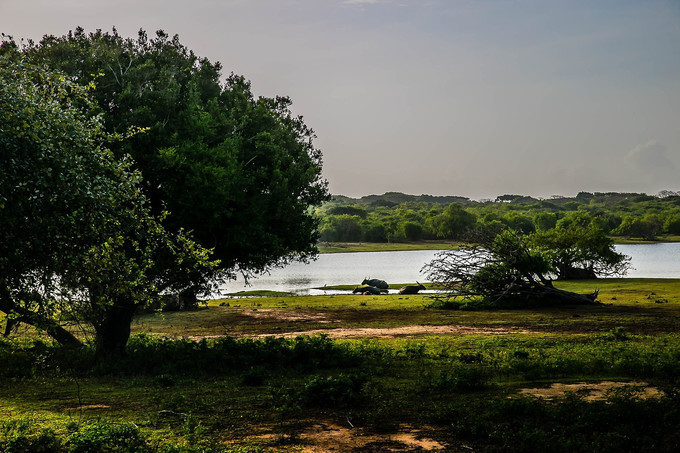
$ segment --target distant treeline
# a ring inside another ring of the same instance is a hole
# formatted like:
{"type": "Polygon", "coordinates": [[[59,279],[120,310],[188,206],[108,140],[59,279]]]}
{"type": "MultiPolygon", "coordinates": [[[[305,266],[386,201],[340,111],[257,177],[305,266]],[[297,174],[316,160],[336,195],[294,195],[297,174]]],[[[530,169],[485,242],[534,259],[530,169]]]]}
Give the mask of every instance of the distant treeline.
{"type": "Polygon", "coordinates": [[[321,241],[336,242],[378,242],[432,240],[459,240],[467,230],[478,227],[491,228],[509,227],[527,234],[539,231],[547,231],[557,226],[566,227],[572,224],[597,226],[607,234],[639,239],[654,240],[659,235],[680,235],[680,192],[664,191],[654,196],[641,193],[591,192],[580,192],[574,197],[553,196],[549,199],[541,199],[520,195],[502,195],[493,200],[471,200],[465,197],[452,196],[410,195],[395,192],[366,196],[358,199],[334,195],[331,200],[316,210],[321,219],[321,241]]]}

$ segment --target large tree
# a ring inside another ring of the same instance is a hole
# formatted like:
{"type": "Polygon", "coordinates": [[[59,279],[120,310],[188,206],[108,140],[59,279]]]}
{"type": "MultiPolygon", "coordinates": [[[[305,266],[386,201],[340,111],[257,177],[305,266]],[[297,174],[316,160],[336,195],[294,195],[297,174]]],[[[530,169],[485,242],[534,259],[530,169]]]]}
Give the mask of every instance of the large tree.
{"type": "Polygon", "coordinates": [[[45,331],[64,345],[79,346],[81,342],[63,325],[63,321],[84,322],[94,330],[98,354],[123,353],[130,331],[129,327],[133,312],[164,290],[198,290],[208,284],[215,264],[208,260],[208,251],[196,245],[181,231],[171,235],[152,214],[142,192],[140,175],[130,169],[129,159],[117,159],[102,144],[116,137],[105,133],[89,97],[89,88],[74,83],[64,74],[36,65],[18,54],[12,42],[5,42],[0,50],[0,217],[0,310],[11,320],[27,323],[45,331]]]}
{"type": "Polygon", "coordinates": [[[287,97],[255,98],[248,80],[233,74],[221,81],[221,65],[198,57],[177,39],[159,30],[152,39],[142,30],[136,39],[124,39],[116,31],[87,33],[78,27],[75,32],[59,37],[47,36],[40,42],[24,49],[25,53],[67,73],[81,84],[95,83],[94,95],[102,113],[106,131],[124,134],[132,127],[144,128],[144,132],[111,147],[118,156],[130,154],[146,180],[146,189],[156,213],[166,209],[171,212],[164,223],[174,229],[184,228],[191,231],[203,245],[212,248],[224,267],[249,272],[261,271],[270,266],[296,259],[305,260],[317,254],[318,222],[309,208],[327,199],[327,183],[321,176],[321,152],[313,146],[314,133],[301,119],[290,112],[291,101],[287,97]]]}

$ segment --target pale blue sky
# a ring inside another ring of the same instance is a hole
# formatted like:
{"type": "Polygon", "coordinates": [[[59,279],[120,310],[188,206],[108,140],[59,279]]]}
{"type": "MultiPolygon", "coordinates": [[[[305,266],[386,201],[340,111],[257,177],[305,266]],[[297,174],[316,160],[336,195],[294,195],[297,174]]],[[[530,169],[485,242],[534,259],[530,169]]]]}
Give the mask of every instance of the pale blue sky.
{"type": "Polygon", "coordinates": [[[43,34],[64,34],[79,25],[88,30],[117,28],[122,35],[134,36],[140,27],[152,32],[160,28],[177,35],[198,54],[223,63],[226,73],[233,71],[250,79],[257,95],[290,95],[295,109],[317,133],[324,156],[324,171],[333,193],[355,196],[388,191],[488,197],[510,192],[547,197],[554,194],[574,194],[580,190],[657,192],[663,189],[680,190],[680,0],[640,1],[537,1],[277,0],[121,0],[0,0],[0,31],[21,38],[39,39],[43,34]]]}

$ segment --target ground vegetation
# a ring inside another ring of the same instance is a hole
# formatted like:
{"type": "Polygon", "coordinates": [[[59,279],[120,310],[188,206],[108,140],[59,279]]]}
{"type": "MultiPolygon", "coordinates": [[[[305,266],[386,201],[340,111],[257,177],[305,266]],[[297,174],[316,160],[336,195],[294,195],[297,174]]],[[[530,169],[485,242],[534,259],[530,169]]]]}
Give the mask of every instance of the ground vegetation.
{"type": "MultiPolygon", "coordinates": [[[[606,304],[522,309],[444,311],[431,306],[428,296],[276,296],[253,299],[214,300],[198,312],[153,313],[136,316],[128,356],[95,362],[93,349],[75,352],[56,347],[26,327],[12,338],[0,341],[0,357],[5,365],[0,370],[0,447],[5,451],[96,451],[114,443],[122,451],[175,452],[291,452],[303,449],[357,451],[579,451],[676,451],[680,443],[677,432],[679,410],[677,381],[680,346],[677,329],[680,300],[680,286],[677,280],[601,279],[600,296],[606,304]],[[316,330],[331,332],[373,326],[359,337],[300,336],[316,330]],[[397,330],[419,326],[433,328],[437,324],[452,331],[397,330]]],[[[557,287],[577,293],[588,289],[593,282],[555,282],[557,287]]]]}

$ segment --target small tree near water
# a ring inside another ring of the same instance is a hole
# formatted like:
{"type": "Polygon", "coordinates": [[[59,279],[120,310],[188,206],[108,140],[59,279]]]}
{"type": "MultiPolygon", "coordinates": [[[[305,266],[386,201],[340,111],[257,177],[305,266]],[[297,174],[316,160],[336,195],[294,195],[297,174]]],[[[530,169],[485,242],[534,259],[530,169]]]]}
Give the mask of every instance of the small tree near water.
{"type": "Polygon", "coordinates": [[[479,234],[472,238],[470,247],[462,250],[450,250],[439,253],[424,269],[430,281],[442,283],[446,291],[439,299],[471,301],[497,305],[514,304],[530,305],[553,304],[596,304],[597,291],[591,294],[579,294],[558,289],[553,286],[551,276],[556,274],[548,256],[540,250],[530,246],[527,238],[512,230],[506,230],[494,236],[479,234]]]}
{"type": "Polygon", "coordinates": [[[592,223],[586,225],[577,225],[561,226],[545,231],[538,231],[529,237],[530,245],[545,253],[558,279],[562,280],[575,279],[591,279],[601,277],[619,276],[624,274],[630,266],[630,258],[623,254],[617,252],[614,248],[613,242],[599,226],[592,223]]]}

